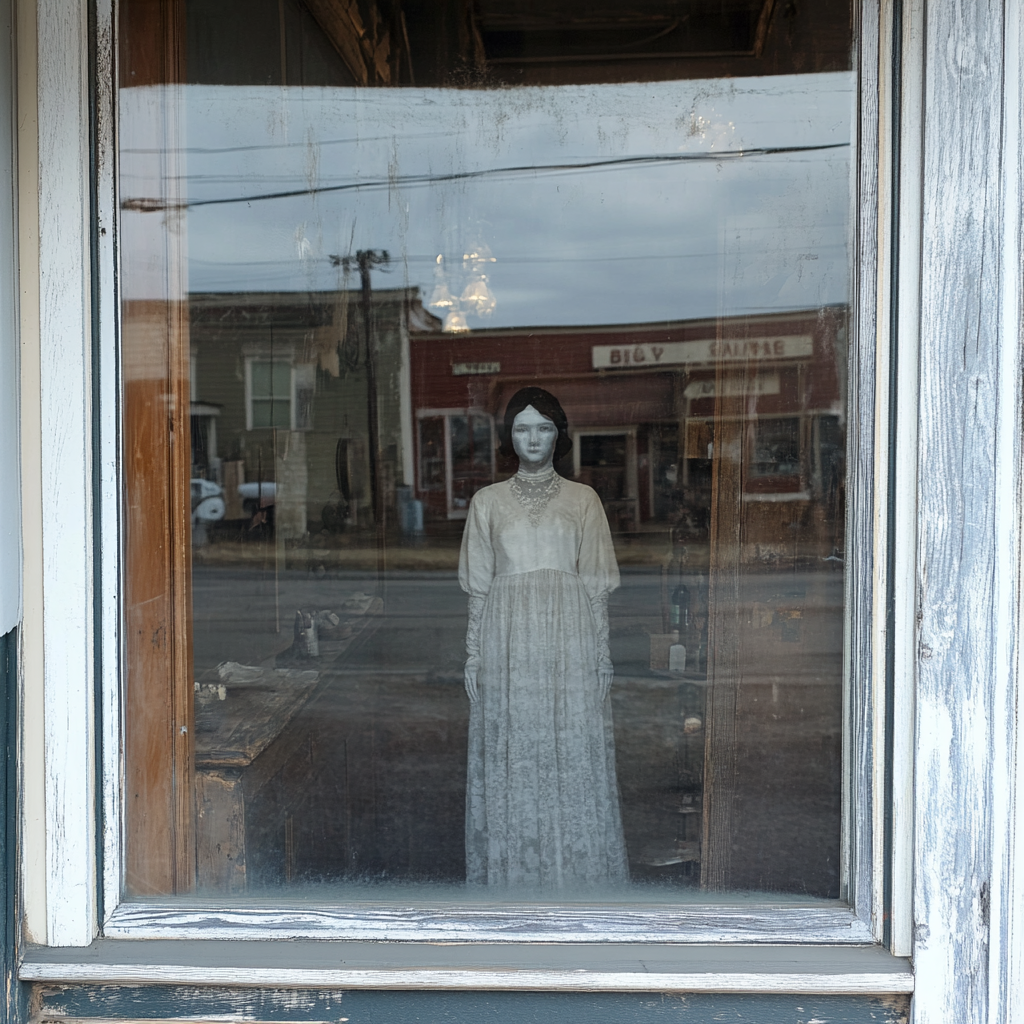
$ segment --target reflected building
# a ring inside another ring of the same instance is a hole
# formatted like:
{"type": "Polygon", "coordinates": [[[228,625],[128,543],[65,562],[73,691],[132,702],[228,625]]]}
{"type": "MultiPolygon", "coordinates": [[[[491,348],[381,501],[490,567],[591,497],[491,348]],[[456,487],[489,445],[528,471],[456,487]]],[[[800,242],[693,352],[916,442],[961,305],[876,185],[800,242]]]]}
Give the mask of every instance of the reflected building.
{"type": "Polygon", "coordinates": [[[496,456],[497,430],[507,399],[522,386],[537,385],[555,392],[567,413],[575,446],[560,471],[593,487],[601,497],[614,532],[622,536],[660,530],[687,515],[707,515],[711,507],[716,426],[723,432],[723,405],[730,404],[729,420],[743,427],[718,443],[739,444],[742,500],[749,513],[744,555],[749,560],[781,558],[793,538],[793,523],[813,550],[824,557],[843,545],[837,508],[842,499],[847,307],[832,306],[793,312],[633,325],[515,328],[456,334],[411,333],[412,401],[416,423],[416,489],[427,510],[428,525],[464,518],[473,492],[514,472],[496,456]]]}
{"type": "Polygon", "coordinates": [[[311,530],[371,527],[373,519],[370,479],[370,444],[377,443],[386,505],[394,508],[395,488],[412,481],[413,444],[409,381],[410,331],[435,330],[441,322],[423,309],[416,289],[377,290],[371,298],[370,321],[376,370],[378,437],[371,440],[368,407],[367,346],[358,291],[194,293],[189,297],[191,394],[192,478],[210,481],[224,488],[224,526],[249,522],[263,510],[283,540],[297,540],[311,530]]]}

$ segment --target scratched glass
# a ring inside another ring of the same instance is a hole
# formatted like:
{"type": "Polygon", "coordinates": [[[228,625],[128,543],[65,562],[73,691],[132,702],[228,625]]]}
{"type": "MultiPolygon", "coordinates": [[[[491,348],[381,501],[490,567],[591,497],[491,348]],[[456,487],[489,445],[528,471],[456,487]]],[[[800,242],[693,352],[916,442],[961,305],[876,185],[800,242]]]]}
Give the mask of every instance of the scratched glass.
{"type": "Polygon", "coordinates": [[[320,900],[693,901],[728,892],[814,903],[841,897],[847,379],[854,255],[851,239],[856,95],[851,9],[845,0],[798,5],[762,0],[250,0],[180,1],[162,28],[129,1],[121,14],[120,166],[125,524],[125,891],[134,895],[308,896],[320,900]],[[557,406],[529,407],[560,427],[554,484],[520,474],[504,418],[511,399],[524,387],[544,388],[557,406]]]}

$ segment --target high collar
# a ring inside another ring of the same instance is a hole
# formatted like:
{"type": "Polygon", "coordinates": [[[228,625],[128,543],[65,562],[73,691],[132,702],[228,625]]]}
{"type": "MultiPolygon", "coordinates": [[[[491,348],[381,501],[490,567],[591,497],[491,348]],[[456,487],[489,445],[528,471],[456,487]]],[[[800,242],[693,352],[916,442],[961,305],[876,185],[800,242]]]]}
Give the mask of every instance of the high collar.
{"type": "Polygon", "coordinates": [[[556,475],[553,465],[549,465],[547,469],[536,473],[524,473],[521,468],[518,470],[516,476],[521,481],[529,483],[542,484],[548,482],[552,477],[556,475]]]}

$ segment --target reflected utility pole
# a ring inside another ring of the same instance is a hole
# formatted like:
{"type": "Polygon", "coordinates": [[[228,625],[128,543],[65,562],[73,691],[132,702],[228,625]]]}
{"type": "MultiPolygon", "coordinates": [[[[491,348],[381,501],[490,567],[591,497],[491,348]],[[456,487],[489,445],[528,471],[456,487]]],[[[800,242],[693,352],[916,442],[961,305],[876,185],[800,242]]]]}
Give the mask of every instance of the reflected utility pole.
{"type": "Polygon", "coordinates": [[[379,585],[383,588],[385,565],[385,507],[381,469],[381,458],[376,357],[376,347],[372,329],[372,304],[371,269],[388,265],[390,258],[388,250],[359,250],[352,256],[329,256],[332,266],[341,267],[346,271],[358,270],[360,278],[367,390],[368,446],[372,514],[375,521],[379,585]]]}

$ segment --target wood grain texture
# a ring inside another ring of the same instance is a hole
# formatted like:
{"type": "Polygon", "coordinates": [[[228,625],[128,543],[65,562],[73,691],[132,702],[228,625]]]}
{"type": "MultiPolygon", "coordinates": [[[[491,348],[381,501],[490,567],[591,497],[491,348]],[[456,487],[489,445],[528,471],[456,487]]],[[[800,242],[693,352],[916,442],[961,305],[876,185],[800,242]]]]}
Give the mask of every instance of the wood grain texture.
{"type": "Polygon", "coordinates": [[[39,167],[40,349],[42,436],[43,622],[45,641],[45,724],[47,915],[47,940],[58,945],[79,945],[90,941],[95,931],[94,783],[93,684],[93,529],[91,427],[92,366],[87,223],[89,215],[87,77],[87,5],[77,0],[55,0],[38,4],[39,167]]]}
{"type": "Polygon", "coordinates": [[[148,966],[69,965],[61,969],[22,966],[21,979],[69,983],[219,985],[350,989],[515,991],[745,993],[750,994],[791,993],[800,995],[905,993],[913,991],[913,975],[909,970],[899,975],[862,974],[830,975],[796,973],[740,972],[730,973],[656,972],[639,962],[632,971],[621,970],[606,974],[595,971],[481,969],[453,970],[441,968],[433,970],[355,969],[315,970],[299,968],[234,968],[170,966],[160,969],[148,966]]]}
{"type": "Polygon", "coordinates": [[[356,0],[304,0],[304,4],[321,27],[359,85],[390,85],[392,77],[392,47],[389,29],[373,1],[366,5],[369,23],[365,23],[356,0]]]}
{"type": "Polygon", "coordinates": [[[1021,212],[1021,195],[1024,179],[1024,8],[1016,4],[1007,7],[1005,16],[1003,149],[1004,155],[1002,249],[1003,300],[1001,306],[1003,325],[996,458],[1000,473],[997,524],[998,564],[1014,566],[1016,572],[1003,572],[997,592],[997,606],[1004,610],[997,627],[997,686],[995,696],[997,711],[994,756],[1001,769],[996,781],[993,806],[996,846],[1009,854],[996,862],[993,881],[990,970],[990,988],[998,994],[1000,1009],[1007,1024],[1024,1022],[1024,901],[1020,899],[1024,878],[1024,761],[1019,755],[1024,729],[1024,708],[1019,698],[1024,671],[1024,646],[1017,641],[1021,628],[1021,580],[1024,576],[1021,505],[1024,446],[1021,436],[1022,381],[1024,377],[1024,283],[1020,271],[1024,239],[1021,212]]]}
{"type": "MultiPolygon", "coordinates": [[[[187,242],[183,221],[170,225],[151,223],[148,252],[163,277],[163,296],[124,302],[122,309],[122,334],[125,530],[125,887],[136,894],[167,894],[192,890],[195,880],[194,712],[192,695],[189,386],[189,338],[183,262],[187,242]]],[[[184,76],[184,9],[179,0],[131,0],[121,5],[122,85],[177,83],[184,76]]],[[[153,177],[149,184],[159,196],[177,188],[181,173],[176,92],[170,88],[154,93],[152,129],[165,156],[142,167],[153,177]]],[[[126,268],[125,292],[132,293],[130,263],[126,268]]]]}
{"type": "Polygon", "coordinates": [[[318,672],[313,670],[240,667],[241,672],[221,676],[216,669],[206,671],[196,680],[201,688],[196,697],[196,759],[199,769],[244,770],[252,764],[284,729],[306,703],[317,684],[318,672]],[[223,697],[215,691],[223,686],[223,697]]]}
{"type": "Polygon", "coordinates": [[[208,887],[222,898],[228,900],[236,898],[246,887],[245,809],[242,782],[237,772],[211,771],[196,772],[197,848],[197,874],[200,888],[208,887]]]}
{"type": "Polygon", "coordinates": [[[850,327],[847,400],[850,411],[848,430],[847,486],[849,498],[847,513],[847,561],[858,569],[845,575],[845,602],[848,609],[846,679],[844,694],[842,896],[850,901],[860,919],[869,926],[883,915],[875,900],[874,818],[878,812],[874,784],[877,735],[874,725],[878,678],[874,672],[875,551],[879,539],[875,477],[877,439],[875,429],[876,352],[879,258],[879,169],[880,6],[869,2],[858,5],[860,97],[857,124],[858,165],[854,227],[857,261],[850,327]]]}
{"type": "Polygon", "coordinates": [[[888,499],[885,570],[887,577],[885,613],[887,693],[884,705],[887,710],[886,743],[888,784],[881,789],[881,801],[889,822],[884,870],[889,876],[888,929],[882,927],[882,940],[905,953],[912,949],[912,918],[909,908],[912,901],[914,861],[913,812],[917,598],[915,563],[918,531],[918,482],[924,467],[918,462],[918,370],[920,354],[921,235],[923,84],[925,0],[903,0],[899,34],[894,33],[893,46],[899,50],[902,73],[898,93],[894,93],[894,122],[899,132],[898,145],[893,145],[894,215],[890,224],[893,268],[887,324],[893,330],[886,370],[886,462],[888,499]]]}
{"type": "Polygon", "coordinates": [[[290,940],[306,939],[541,942],[584,940],[598,942],[634,941],[697,944],[713,939],[722,943],[773,944],[781,942],[826,943],[836,945],[871,943],[871,933],[849,908],[838,906],[797,906],[777,904],[749,907],[695,905],[674,908],[543,905],[478,905],[454,903],[384,904],[376,896],[346,905],[326,908],[237,901],[231,908],[151,903],[122,903],[108,919],[103,933],[110,938],[233,940],[257,937],[290,940]]]}
{"type": "Polygon", "coordinates": [[[216,692],[219,680],[216,669],[206,673],[196,682],[208,688],[196,693],[196,805],[197,885],[230,898],[245,890],[247,879],[245,794],[245,771],[269,746],[306,703],[317,685],[318,672],[312,671],[261,669],[255,679],[227,682],[222,700],[216,692]]]}
{"type": "MultiPolygon", "coordinates": [[[[1001,375],[1005,348],[1019,343],[1005,328],[1002,254],[1004,165],[1004,5],[996,0],[928,4],[925,49],[919,394],[916,709],[914,955],[919,984],[914,1019],[921,1024],[1006,1020],[998,989],[991,984],[993,877],[1006,852],[994,845],[995,796],[1008,767],[996,760],[998,733],[1006,727],[1007,707],[998,705],[1001,624],[1009,612],[998,600],[1006,574],[1016,575],[1016,561],[1001,554],[996,523],[1006,497],[1020,515],[1014,486],[1006,491],[997,457],[1001,407],[1001,375]]],[[[1019,387],[1014,430],[1019,445],[1019,387]]],[[[1011,208],[1019,230],[1019,195],[1011,208]]]]}
{"type": "Polygon", "coordinates": [[[174,437],[188,439],[187,417],[181,415],[181,404],[168,402],[168,392],[187,388],[187,381],[137,376],[132,359],[138,353],[148,364],[161,352],[170,372],[180,340],[169,312],[171,303],[126,304],[123,320],[125,347],[124,429],[126,442],[126,536],[125,631],[126,638],[125,799],[126,887],[136,894],[168,894],[191,889],[194,875],[194,806],[192,774],[193,718],[189,610],[190,544],[187,519],[180,506],[188,507],[187,466],[182,480],[181,459],[174,459],[174,437]]]}
{"type": "MultiPolygon", "coordinates": [[[[1007,214],[1001,174],[1004,97],[998,58],[1001,42],[1000,5],[970,3],[963,7],[933,6],[928,28],[928,102],[925,155],[922,401],[920,448],[922,523],[917,583],[921,594],[920,645],[915,651],[918,679],[919,765],[924,771],[917,788],[918,857],[916,927],[918,966],[928,990],[918,996],[919,1020],[980,1020],[999,1009],[988,1001],[992,970],[990,933],[991,867],[1002,853],[992,845],[994,731],[1004,726],[994,689],[986,685],[995,675],[998,623],[1005,612],[995,607],[1007,566],[1000,562],[995,529],[998,462],[992,440],[999,431],[998,417],[1006,405],[1005,348],[1013,342],[1000,322],[1005,305],[1001,234],[1007,214]]],[[[867,733],[855,745],[858,778],[866,779],[867,733]]],[[[867,421],[853,450],[867,463],[872,446],[867,421]]],[[[862,864],[854,875],[863,889],[871,877],[862,864]]],[[[807,938],[824,934],[808,920],[807,938]]],[[[858,301],[864,317],[871,300],[868,294],[858,301]]],[[[705,926],[721,918],[709,911],[705,926]]],[[[853,407],[868,409],[864,396],[853,407]]],[[[860,229],[871,232],[865,215],[860,229]]],[[[871,539],[860,533],[860,547],[871,539]]]]}

